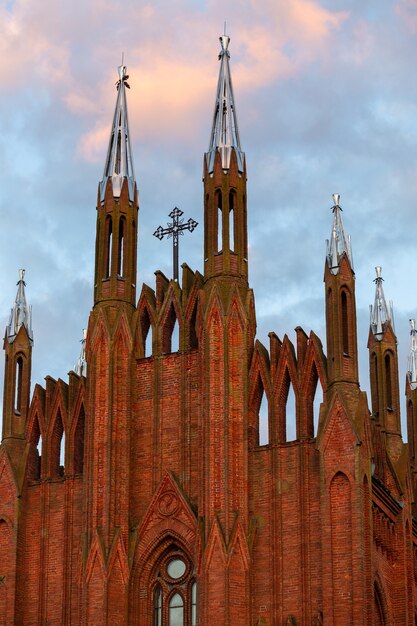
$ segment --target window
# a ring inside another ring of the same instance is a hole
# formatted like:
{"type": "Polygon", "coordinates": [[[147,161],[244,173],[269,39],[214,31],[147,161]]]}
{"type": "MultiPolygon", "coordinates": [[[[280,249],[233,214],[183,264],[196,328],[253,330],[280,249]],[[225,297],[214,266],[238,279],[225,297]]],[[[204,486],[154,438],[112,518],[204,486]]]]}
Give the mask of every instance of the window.
{"type": "Polygon", "coordinates": [[[14,407],[14,411],[17,415],[21,413],[22,405],[22,384],[23,364],[23,360],[21,356],[19,356],[16,361],[15,380],[15,390],[14,407]]]}
{"type": "Polygon", "coordinates": [[[232,190],[229,194],[229,248],[232,253],[235,249],[235,218],[234,214],[235,202],[235,195],[232,190]]]}
{"type": "Polygon", "coordinates": [[[170,549],[163,557],[156,571],[156,584],[153,594],[153,626],[197,626],[197,587],[194,577],[194,569],[192,564],[186,556],[180,551],[170,549]]]}
{"type": "Polygon", "coordinates": [[[222,235],[223,231],[222,216],[222,198],[221,191],[217,190],[215,195],[217,207],[217,251],[220,253],[223,247],[222,235]]]}
{"type": "Polygon", "coordinates": [[[392,410],[393,407],[392,392],[391,365],[390,355],[386,354],[384,359],[385,365],[385,375],[386,381],[385,379],[386,387],[386,406],[388,410],[392,410]]]}
{"type": "Polygon", "coordinates": [[[125,232],[126,228],[125,227],[126,221],[124,217],[121,217],[119,223],[119,230],[118,253],[118,262],[117,273],[118,277],[124,277],[125,273],[125,232]]]}
{"type": "Polygon", "coordinates": [[[109,215],[106,219],[105,240],[106,249],[105,250],[105,270],[104,274],[105,278],[109,278],[111,270],[112,248],[112,219],[109,215]]]}
{"type": "Polygon", "coordinates": [[[348,306],[347,295],[345,291],[342,291],[341,298],[341,304],[342,326],[343,356],[349,356],[349,337],[348,314],[348,306]]]}

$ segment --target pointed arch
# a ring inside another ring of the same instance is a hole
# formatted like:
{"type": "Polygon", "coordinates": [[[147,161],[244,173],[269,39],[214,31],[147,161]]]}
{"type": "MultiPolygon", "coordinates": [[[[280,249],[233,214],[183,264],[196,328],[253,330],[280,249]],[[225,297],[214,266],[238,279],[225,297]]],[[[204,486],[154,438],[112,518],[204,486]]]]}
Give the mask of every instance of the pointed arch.
{"type": "Polygon", "coordinates": [[[30,429],[27,438],[30,444],[27,466],[27,478],[31,481],[40,480],[41,476],[42,445],[42,437],[40,423],[38,413],[35,413],[34,417],[31,422],[30,429]]]}
{"type": "Polygon", "coordinates": [[[113,228],[112,217],[108,214],[105,221],[105,242],[104,265],[103,278],[106,279],[110,277],[111,273],[112,255],[113,233],[113,228]]]}
{"type": "Polygon", "coordinates": [[[321,402],[322,404],[325,400],[326,379],[325,360],[318,338],[311,332],[309,339],[301,378],[302,384],[302,397],[304,401],[304,406],[305,414],[303,418],[304,423],[300,424],[300,433],[302,437],[306,436],[310,438],[317,436],[321,402]]]}
{"type": "Polygon", "coordinates": [[[350,339],[349,316],[350,293],[345,287],[341,289],[340,299],[341,297],[341,328],[342,346],[343,356],[350,356],[350,339]]]}
{"type": "Polygon", "coordinates": [[[255,350],[249,375],[250,384],[249,397],[248,432],[250,446],[263,445],[272,443],[270,416],[271,408],[271,394],[268,355],[264,346],[257,340],[255,346],[255,350]]]}
{"type": "Polygon", "coordinates": [[[76,425],[74,433],[73,462],[73,470],[75,474],[82,474],[84,467],[84,453],[85,431],[85,413],[84,404],[85,403],[81,402],[75,421],[76,425]]]}
{"type": "Polygon", "coordinates": [[[163,354],[179,351],[181,344],[181,308],[172,289],[164,304],[164,309],[161,315],[160,327],[162,352],[163,354]]]}
{"type": "Polygon", "coordinates": [[[342,472],[337,472],[331,480],[329,488],[330,501],[331,543],[333,610],[333,623],[353,626],[353,590],[352,586],[353,576],[352,553],[352,501],[351,486],[348,476],[342,472]]]}
{"type": "Polygon", "coordinates": [[[126,220],[125,216],[121,216],[119,220],[118,244],[117,267],[117,274],[118,278],[123,278],[126,273],[126,220]]]}
{"type": "Polygon", "coordinates": [[[388,350],[384,355],[384,362],[385,384],[385,405],[387,410],[393,410],[393,367],[392,369],[393,356],[392,352],[388,350]]]}
{"type": "Polygon", "coordinates": [[[216,228],[215,232],[217,233],[217,254],[221,253],[223,248],[223,223],[222,200],[222,193],[221,189],[216,189],[215,194],[216,218],[216,228]]]}
{"type": "Polygon", "coordinates": [[[237,206],[236,199],[236,191],[232,189],[229,193],[229,248],[231,252],[236,252],[237,247],[236,216],[235,211],[237,206]]]}
{"type": "Polygon", "coordinates": [[[282,345],[277,367],[277,371],[273,389],[277,423],[277,435],[279,443],[289,441],[288,436],[294,435],[297,439],[299,436],[299,429],[297,417],[297,367],[294,348],[286,335],[282,345]]]}
{"type": "Polygon", "coordinates": [[[62,417],[61,409],[59,406],[53,419],[48,438],[49,473],[51,477],[59,477],[64,475],[65,467],[65,436],[64,425],[62,417]],[[62,450],[62,446],[64,446],[64,450],[62,450]]]}
{"type": "Polygon", "coordinates": [[[15,414],[20,415],[22,411],[22,391],[23,377],[24,359],[26,360],[22,353],[18,353],[15,358],[14,386],[14,410],[15,414]]]}

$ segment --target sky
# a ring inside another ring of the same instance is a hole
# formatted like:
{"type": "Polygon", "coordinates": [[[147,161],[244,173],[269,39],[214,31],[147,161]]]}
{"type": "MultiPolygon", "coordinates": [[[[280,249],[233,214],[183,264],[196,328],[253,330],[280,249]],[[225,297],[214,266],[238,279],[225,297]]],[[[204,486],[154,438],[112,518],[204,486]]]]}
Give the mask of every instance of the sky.
{"type": "MultiPolygon", "coordinates": [[[[249,274],[256,301],[259,340],[268,346],[268,331],[295,340],[295,326],[316,332],[325,344],[323,275],[326,238],[330,237],[332,193],[339,192],[346,233],[351,235],[355,270],[361,388],[368,390],[368,357],[369,305],[374,299],[375,265],[381,265],[386,297],[393,300],[400,366],[400,393],[403,398],[409,343],[409,318],[417,316],[416,264],[417,138],[417,82],[414,77],[417,54],[417,0],[234,0],[180,1],[107,0],[0,0],[0,158],[2,177],[0,188],[0,323],[4,330],[15,295],[19,268],[26,268],[27,298],[32,305],[34,338],[32,386],[48,375],[66,380],[78,357],[82,334],[92,307],[97,186],[102,176],[116,96],[117,67],[123,57],[129,73],[128,109],[135,170],[140,199],[138,258],[138,285],[153,284],[157,268],[172,277],[171,245],[151,235],[175,205],[200,223],[198,228],[181,239],[180,262],[203,272],[203,154],[208,148],[219,65],[219,40],[226,22],[241,143],[247,159],[248,187],[249,274]]],[[[3,381],[3,362],[0,358],[0,377],[3,381]]]]}

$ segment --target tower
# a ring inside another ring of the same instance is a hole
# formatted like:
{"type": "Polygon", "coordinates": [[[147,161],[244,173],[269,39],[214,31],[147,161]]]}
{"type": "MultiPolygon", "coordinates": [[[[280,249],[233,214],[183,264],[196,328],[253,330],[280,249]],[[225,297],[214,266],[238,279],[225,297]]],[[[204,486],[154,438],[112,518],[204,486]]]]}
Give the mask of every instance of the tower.
{"type": "Polygon", "coordinates": [[[18,288],[15,301],[11,310],[9,322],[6,328],[4,341],[5,359],[4,390],[3,419],[3,428],[2,439],[18,439],[23,440],[29,407],[30,393],[32,346],[33,345],[32,316],[31,308],[27,305],[24,280],[25,270],[21,269],[19,275],[18,288]]]}
{"type": "Polygon", "coordinates": [[[202,420],[204,461],[202,468],[204,479],[204,491],[201,504],[207,546],[203,559],[203,580],[201,602],[201,621],[207,623],[213,620],[217,623],[246,626],[249,622],[249,556],[247,539],[249,522],[248,495],[244,486],[248,479],[248,454],[247,433],[248,365],[251,354],[249,347],[254,338],[253,308],[252,293],[248,288],[246,192],[246,167],[245,156],[241,149],[230,69],[229,36],[220,36],[221,50],[219,56],[220,68],[209,149],[204,158],[204,296],[200,299],[201,339],[200,368],[205,373],[202,392],[203,402],[202,420]]]}
{"type": "Polygon", "coordinates": [[[326,291],[326,325],[329,386],[338,383],[342,383],[357,386],[358,381],[356,313],[355,294],[355,277],[353,267],[353,259],[350,239],[345,233],[339,204],[340,194],[333,194],[333,219],[330,239],[327,243],[327,255],[324,279],[326,291]]]}
{"type": "Polygon", "coordinates": [[[86,542],[87,566],[85,570],[84,607],[87,623],[99,623],[106,614],[109,624],[127,613],[127,593],[123,578],[127,562],[129,527],[129,485],[131,394],[132,317],[136,307],[136,275],[138,203],[130,141],[126,95],[128,75],[123,64],[118,69],[117,96],[103,176],[98,189],[94,299],[94,307],[90,315],[86,344],[86,358],[88,365],[88,380],[87,391],[89,408],[85,447],[88,452],[85,465],[84,503],[86,514],[86,542]]]}
{"type": "Polygon", "coordinates": [[[393,325],[393,313],[392,302],[388,308],[383,289],[382,267],[376,266],[376,284],[374,306],[370,308],[370,327],[368,343],[371,386],[372,414],[386,442],[386,447],[392,461],[396,462],[401,454],[402,444],[400,417],[400,407],[398,373],[398,365],[397,342],[393,325]]]}

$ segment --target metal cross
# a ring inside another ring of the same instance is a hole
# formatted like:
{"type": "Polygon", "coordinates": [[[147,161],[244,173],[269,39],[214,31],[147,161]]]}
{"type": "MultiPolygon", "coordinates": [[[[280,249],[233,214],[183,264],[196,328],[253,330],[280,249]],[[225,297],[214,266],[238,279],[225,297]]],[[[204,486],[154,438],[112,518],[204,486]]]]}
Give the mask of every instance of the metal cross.
{"type": "Polygon", "coordinates": [[[172,223],[167,223],[167,228],[159,226],[153,234],[161,241],[165,235],[173,239],[173,268],[174,280],[178,281],[178,263],[179,235],[183,236],[185,230],[192,232],[199,224],[191,218],[185,223],[183,218],[181,218],[183,212],[176,207],[170,212],[169,216],[172,220],[172,223]]]}

